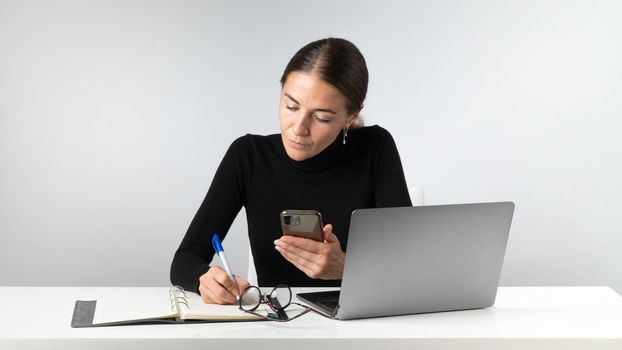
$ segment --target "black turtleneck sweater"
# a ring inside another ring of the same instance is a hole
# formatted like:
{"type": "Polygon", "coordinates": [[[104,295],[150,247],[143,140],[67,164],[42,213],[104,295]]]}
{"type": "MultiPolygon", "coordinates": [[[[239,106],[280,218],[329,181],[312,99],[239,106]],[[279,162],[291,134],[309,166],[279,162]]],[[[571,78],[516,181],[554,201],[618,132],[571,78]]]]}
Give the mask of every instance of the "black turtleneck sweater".
{"type": "Polygon", "coordinates": [[[273,242],[282,235],[280,224],[280,212],[286,209],[315,209],[322,213],[324,224],[333,224],[333,231],[340,241],[342,249],[346,252],[351,214],[353,210],[361,208],[411,206],[401,162],[394,140],[388,131],[378,126],[349,130],[346,146],[342,144],[342,135],[318,155],[303,161],[295,161],[288,157],[279,134],[261,136],[248,134],[235,140],[226,153],[215,175],[205,198],[189,227],[173,259],[170,278],[172,283],[191,291],[198,291],[199,277],[209,269],[214,252],[211,242],[212,233],[218,233],[222,240],[241,208],[245,208],[247,218],[249,239],[260,286],[275,286],[282,283],[292,286],[340,286],[341,280],[315,280],[310,278],[287,261],[275,250],[273,242]]]}

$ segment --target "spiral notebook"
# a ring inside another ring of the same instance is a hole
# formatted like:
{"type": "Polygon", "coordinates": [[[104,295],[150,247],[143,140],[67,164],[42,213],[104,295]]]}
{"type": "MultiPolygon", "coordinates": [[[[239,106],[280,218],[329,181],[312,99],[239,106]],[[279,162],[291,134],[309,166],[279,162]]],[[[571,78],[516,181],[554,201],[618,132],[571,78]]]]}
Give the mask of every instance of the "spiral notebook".
{"type": "Polygon", "coordinates": [[[179,287],[173,287],[167,292],[160,294],[110,298],[87,301],[76,300],[71,324],[72,328],[106,326],[132,324],[168,323],[247,321],[262,320],[258,316],[244,312],[235,305],[204,304],[198,294],[185,291],[179,287]]]}

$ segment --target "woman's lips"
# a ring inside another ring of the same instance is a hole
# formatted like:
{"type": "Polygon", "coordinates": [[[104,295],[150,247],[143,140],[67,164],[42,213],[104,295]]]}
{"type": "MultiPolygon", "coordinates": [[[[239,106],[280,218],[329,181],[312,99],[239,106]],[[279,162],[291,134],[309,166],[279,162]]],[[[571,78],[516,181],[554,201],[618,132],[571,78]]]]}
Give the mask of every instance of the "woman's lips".
{"type": "Polygon", "coordinates": [[[289,142],[292,147],[298,149],[305,149],[310,146],[307,144],[300,143],[293,140],[289,139],[289,142]]]}

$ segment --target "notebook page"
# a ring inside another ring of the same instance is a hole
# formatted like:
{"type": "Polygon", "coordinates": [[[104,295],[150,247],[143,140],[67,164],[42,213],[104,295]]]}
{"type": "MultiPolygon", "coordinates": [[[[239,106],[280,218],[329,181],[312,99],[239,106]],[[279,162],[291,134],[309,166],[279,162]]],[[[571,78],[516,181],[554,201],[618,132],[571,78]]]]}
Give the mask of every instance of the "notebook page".
{"type": "Polygon", "coordinates": [[[171,301],[168,292],[161,295],[153,295],[111,298],[97,300],[95,313],[94,315],[93,324],[100,324],[127,321],[145,320],[150,319],[175,317],[176,314],[171,306],[171,301]]]}
{"type": "Polygon", "coordinates": [[[187,319],[212,319],[216,320],[223,319],[255,319],[259,317],[245,312],[239,309],[238,305],[230,305],[208,304],[204,303],[198,294],[189,292],[186,292],[188,305],[187,310],[183,305],[181,308],[182,318],[187,319]]]}

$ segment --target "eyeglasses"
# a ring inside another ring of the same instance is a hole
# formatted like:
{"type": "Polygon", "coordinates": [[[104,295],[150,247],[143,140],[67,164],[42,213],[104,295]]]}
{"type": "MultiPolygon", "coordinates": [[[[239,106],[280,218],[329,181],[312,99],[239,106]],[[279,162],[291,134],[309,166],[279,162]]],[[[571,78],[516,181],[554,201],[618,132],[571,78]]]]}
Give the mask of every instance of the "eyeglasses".
{"type": "Polygon", "coordinates": [[[273,288],[270,293],[264,294],[257,286],[249,286],[241,295],[239,301],[239,308],[246,312],[257,316],[263,319],[280,322],[287,322],[295,319],[311,311],[313,311],[325,317],[331,318],[309,307],[292,301],[292,290],[286,285],[282,284],[273,288]],[[291,317],[284,310],[292,305],[295,305],[303,308],[295,316],[291,317]],[[266,315],[256,312],[257,308],[262,304],[267,304],[273,312],[266,315]]]}

